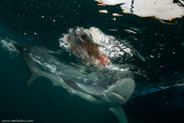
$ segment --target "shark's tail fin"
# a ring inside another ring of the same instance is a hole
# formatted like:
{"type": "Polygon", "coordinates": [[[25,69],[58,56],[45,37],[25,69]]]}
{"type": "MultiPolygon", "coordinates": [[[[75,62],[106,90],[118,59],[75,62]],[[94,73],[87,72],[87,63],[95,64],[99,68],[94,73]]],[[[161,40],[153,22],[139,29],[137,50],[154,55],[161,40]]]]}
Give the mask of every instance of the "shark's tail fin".
{"type": "Polygon", "coordinates": [[[121,107],[110,107],[109,110],[114,113],[117,118],[118,118],[119,122],[120,123],[128,123],[128,121],[126,115],[124,111],[121,107]]]}
{"type": "Polygon", "coordinates": [[[24,47],[18,46],[18,45],[13,43],[14,47],[19,51],[19,53],[23,59],[29,70],[29,72],[30,72],[28,77],[26,81],[24,86],[26,87],[28,86],[35,81],[38,77],[42,76],[42,72],[38,66],[39,65],[35,64],[28,54],[28,52],[26,48],[24,47]]]}

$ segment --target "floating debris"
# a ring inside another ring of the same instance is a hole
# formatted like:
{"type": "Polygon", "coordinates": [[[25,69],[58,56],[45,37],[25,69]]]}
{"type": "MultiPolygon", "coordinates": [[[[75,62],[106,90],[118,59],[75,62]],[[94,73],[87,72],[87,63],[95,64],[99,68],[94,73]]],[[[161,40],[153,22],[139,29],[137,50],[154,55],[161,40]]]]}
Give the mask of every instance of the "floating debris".
{"type": "Polygon", "coordinates": [[[115,5],[124,3],[124,0],[94,0],[96,1],[100,3],[100,4],[107,5],[115,5]]]}
{"type": "Polygon", "coordinates": [[[114,13],[111,14],[114,16],[122,16],[122,14],[114,13]]]}
{"type": "Polygon", "coordinates": [[[138,33],[134,31],[129,29],[124,29],[125,32],[130,33],[136,34],[138,33]]]}
{"type": "Polygon", "coordinates": [[[34,31],[34,35],[37,35],[36,31],[35,33],[34,31]]]}
{"type": "Polygon", "coordinates": [[[112,21],[116,21],[116,18],[112,18],[112,21]]]}
{"type": "Polygon", "coordinates": [[[108,30],[114,32],[120,30],[118,29],[110,29],[108,30]]]}
{"type": "Polygon", "coordinates": [[[108,13],[108,11],[106,10],[99,10],[99,13],[108,13]]]}

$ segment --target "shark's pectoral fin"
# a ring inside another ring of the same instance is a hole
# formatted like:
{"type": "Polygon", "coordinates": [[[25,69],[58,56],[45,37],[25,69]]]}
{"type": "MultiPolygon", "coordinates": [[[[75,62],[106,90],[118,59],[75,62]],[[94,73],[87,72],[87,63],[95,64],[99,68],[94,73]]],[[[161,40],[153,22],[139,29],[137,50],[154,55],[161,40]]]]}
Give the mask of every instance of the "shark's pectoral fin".
{"type": "Polygon", "coordinates": [[[123,109],[121,108],[123,107],[110,107],[109,110],[115,114],[115,115],[118,119],[120,123],[128,123],[128,121],[125,113],[123,109]]]}
{"type": "Polygon", "coordinates": [[[24,86],[27,87],[35,81],[38,77],[39,76],[33,73],[30,73],[27,79],[26,78],[26,82],[25,82],[24,86]]]}

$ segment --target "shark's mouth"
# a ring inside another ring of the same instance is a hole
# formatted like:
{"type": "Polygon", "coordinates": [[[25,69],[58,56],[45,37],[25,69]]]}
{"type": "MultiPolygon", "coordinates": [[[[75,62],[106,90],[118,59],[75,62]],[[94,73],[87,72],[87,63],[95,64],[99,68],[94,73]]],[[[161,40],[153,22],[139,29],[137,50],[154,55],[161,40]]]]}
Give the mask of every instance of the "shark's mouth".
{"type": "Polygon", "coordinates": [[[117,97],[121,98],[122,100],[126,100],[126,96],[121,93],[116,91],[112,91],[111,93],[117,97]]]}

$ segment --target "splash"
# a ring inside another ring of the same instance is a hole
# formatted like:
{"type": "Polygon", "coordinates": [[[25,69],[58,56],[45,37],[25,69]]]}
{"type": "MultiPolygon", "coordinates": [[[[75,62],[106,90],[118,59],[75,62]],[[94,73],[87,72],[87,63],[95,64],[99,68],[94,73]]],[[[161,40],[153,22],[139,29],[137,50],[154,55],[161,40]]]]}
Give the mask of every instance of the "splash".
{"type": "Polygon", "coordinates": [[[14,41],[12,41],[8,39],[0,39],[0,43],[1,45],[4,49],[9,51],[9,53],[17,52],[17,51],[14,47],[12,43],[14,41]],[[10,44],[10,42],[11,42],[11,43],[10,44]]]}
{"type": "Polygon", "coordinates": [[[109,62],[109,60],[107,56],[100,50],[100,47],[102,47],[101,43],[98,37],[98,34],[96,34],[93,28],[91,28],[88,30],[83,28],[79,28],[79,27],[74,30],[75,29],[71,29],[67,32],[70,33],[66,35],[65,38],[65,42],[67,42],[69,46],[68,47],[69,50],[76,56],[81,59],[81,60],[84,64],[89,65],[91,64],[99,68],[106,67],[109,62]]]}
{"type": "Polygon", "coordinates": [[[81,60],[86,66],[92,65],[98,68],[102,69],[105,67],[109,69],[118,69],[121,71],[127,70],[130,67],[118,67],[124,65],[116,65],[117,61],[118,60],[120,64],[124,62],[126,60],[132,60],[130,59],[138,54],[133,48],[132,48],[128,46],[124,43],[122,43],[123,41],[119,40],[112,36],[107,35],[105,34],[100,30],[98,28],[92,27],[89,29],[79,28],[79,27],[75,29],[69,29],[68,34],[64,34],[62,38],[59,39],[60,43],[60,46],[70,51],[71,52],[81,60]]]}

